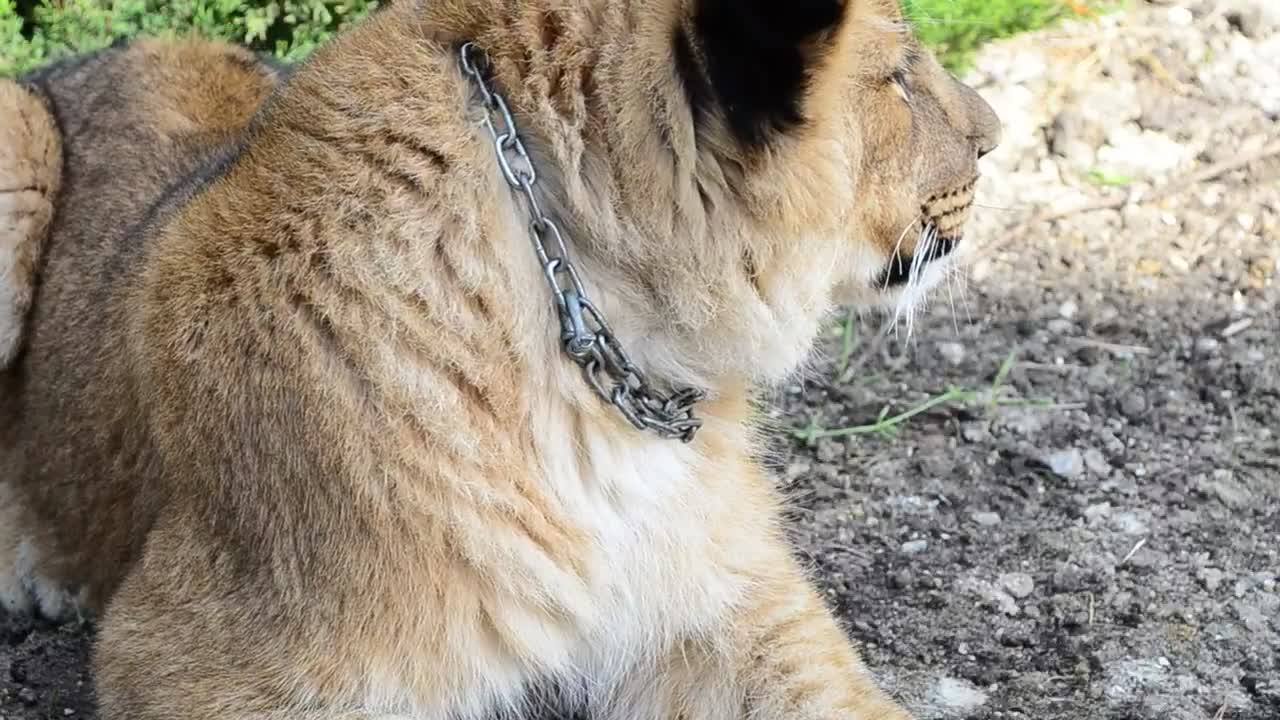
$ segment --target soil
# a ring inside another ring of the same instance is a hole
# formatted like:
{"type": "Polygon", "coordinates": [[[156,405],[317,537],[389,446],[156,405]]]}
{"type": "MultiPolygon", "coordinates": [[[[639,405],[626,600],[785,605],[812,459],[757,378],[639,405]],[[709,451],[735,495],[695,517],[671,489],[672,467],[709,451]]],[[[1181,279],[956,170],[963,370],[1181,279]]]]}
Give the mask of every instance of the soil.
{"type": "MultiPolygon", "coordinates": [[[[984,49],[968,79],[994,104],[1005,122],[1005,143],[986,160],[972,242],[981,247],[967,282],[943,289],[910,326],[883,333],[876,317],[837,320],[810,372],[776,397],[780,475],[794,498],[794,533],[801,552],[878,677],[922,718],[1257,720],[1280,718],[1280,188],[1280,153],[1263,151],[1280,139],[1280,9],[1270,0],[1133,1],[1125,12],[1016,38],[984,49]]],[[[0,719],[94,717],[86,660],[92,628],[80,622],[54,626],[0,616],[0,719]]]]}

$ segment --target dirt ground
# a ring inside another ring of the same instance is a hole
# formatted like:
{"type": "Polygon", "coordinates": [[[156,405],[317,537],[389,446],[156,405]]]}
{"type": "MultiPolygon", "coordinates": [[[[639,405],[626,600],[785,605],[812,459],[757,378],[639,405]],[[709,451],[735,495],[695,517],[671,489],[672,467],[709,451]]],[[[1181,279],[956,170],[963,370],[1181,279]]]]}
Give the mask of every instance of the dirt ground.
{"type": "MultiPolygon", "coordinates": [[[[907,333],[879,333],[879,317],[837,323],[810,373],[778,395],[779,472],[794,497],[795,540],[878,677],[922,718],[1274,720],[1280,717],[1280,244],[1280,7],[1270,0],[1191,0],[1135,3],[1124,13],[1026,36],[986,49],[970,77],[1006,122],[1005,144],[987,160],[973,241],[982,246],[967,282],[944,288],[907,333]]],[[[52,627],[0,616],[0,720],[94,716],[85,660],[91,628],[74,624],[52,627]]]]}

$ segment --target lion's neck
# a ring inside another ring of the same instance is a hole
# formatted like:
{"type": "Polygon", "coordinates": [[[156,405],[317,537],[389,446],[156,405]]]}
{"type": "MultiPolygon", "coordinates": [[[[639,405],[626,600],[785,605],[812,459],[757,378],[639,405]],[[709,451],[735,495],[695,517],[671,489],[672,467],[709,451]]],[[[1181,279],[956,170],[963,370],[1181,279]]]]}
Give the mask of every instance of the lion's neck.
{"type": "MultiPolygon", "coordinates": [[[[457,381],[459,403],[479,396],[500,411],[528,411],[528,394],[548,391],[583,406],[603,405],[561,347],[554,299],[527,232],[532,218],[528,207],[504,180],[492,140],[484,133],[478,88],[462,73],[455,45],[423,41],[424,26],[405,23],[394,15],[412,4],[393,7],[319,53],[297,74],[267,119],[268,132],[287,133],[290,127],[325,128],[321,136],[344,143],[339,152],[349,167],[333,177],[369,177],[373,182],[360,186],[292,187],[307,206],[362,207],[363,226],[337,240],[345,249],[336,252],[353,263],[349,280],[365,289],[370,307],[388,314],[379,332],[397,343],[382,359],[416,355],[416,360],[446,365],[457,381]]],[[[733,243],[734,232],[716,238],[717,227],[688,206],[698,202],[657,185],[650,199],[640,187],[645,178],[619,178],[607,168],[627,166],[614,147],[555,114],[555,96],[512,103],[539,173],[538,201],[567,232],[566,242],[589,293],[632,359],[657,387],[696,387],[729,404],[744,401],[753,382],[783,377],[803,360],[826,308],[826,292],[818,275],[770,274],[771,266],[752,267],[733,243]],[[652,222],[647,227],[621,222],[615,208],[629,202],[631,213],[652,222]],[[653,203],[653,213],[634,213],[635,204],[653,203]]],[[[647,172],[649,185],[662,182],[661,173],[647,172]]]]}

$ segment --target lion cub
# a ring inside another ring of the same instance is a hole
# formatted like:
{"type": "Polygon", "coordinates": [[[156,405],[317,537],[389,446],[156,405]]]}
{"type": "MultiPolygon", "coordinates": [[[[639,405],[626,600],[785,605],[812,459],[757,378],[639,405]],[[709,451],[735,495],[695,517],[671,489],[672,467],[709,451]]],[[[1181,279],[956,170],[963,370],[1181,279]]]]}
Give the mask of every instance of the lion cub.
{"type": "Polygon", "coordinates": [[[783,379],[801,363],[832,303],[910,304],[957,260],[980,156],[995,145],[999,126],[987,105],[948,76],[908,35],[895,0],[398,0],[318,51],[287,79],[243,51],[207,43],[139,41],[51,67],[2,90],[17,101],[0,109],[0,178],[24,172],[55,209],[51,221],[2,222],[27,210],[0,203],[0,257],[33,259],[2,278],[8,364],[0,378],[0,572],[12,608],[68,589],[101,619],[94,677],[105,720],[222,719],[473,718],[550,709],[628,720],[907,718],[879,689],[783,542],[776,490],[758,463],[753,389],[783,379]],[[18,136],[52,148],[24,171],[18,136]]]}

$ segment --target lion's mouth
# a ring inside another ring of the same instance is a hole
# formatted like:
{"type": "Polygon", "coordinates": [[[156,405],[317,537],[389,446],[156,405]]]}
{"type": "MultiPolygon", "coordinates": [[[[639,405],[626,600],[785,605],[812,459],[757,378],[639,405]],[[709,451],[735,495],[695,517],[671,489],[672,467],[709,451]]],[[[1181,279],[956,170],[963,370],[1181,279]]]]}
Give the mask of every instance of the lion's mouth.
{"type": "Polygon", "coordinates": [[[915,254],[899,254],[893,258],[882,272],[878,281],[881,287],[888,288],[905,285],[926,266],[951,254],[963,239],[962,233],[949,236],[940,235],[939,225],[927,220],[917,246],[918,250],[915,254]]]}
{"type": "Polygon", "coordinates": [[[899,253],[894,256],[882,272],[879,281],[881,287],[888,288],[905,285],[927,266],[950,255],[962,242],[972,206],[974,196],[973,192],[977,178],[950,192],[936,196],[922,204],[919,223],[921,231],[911,253],[899,253]]]}

